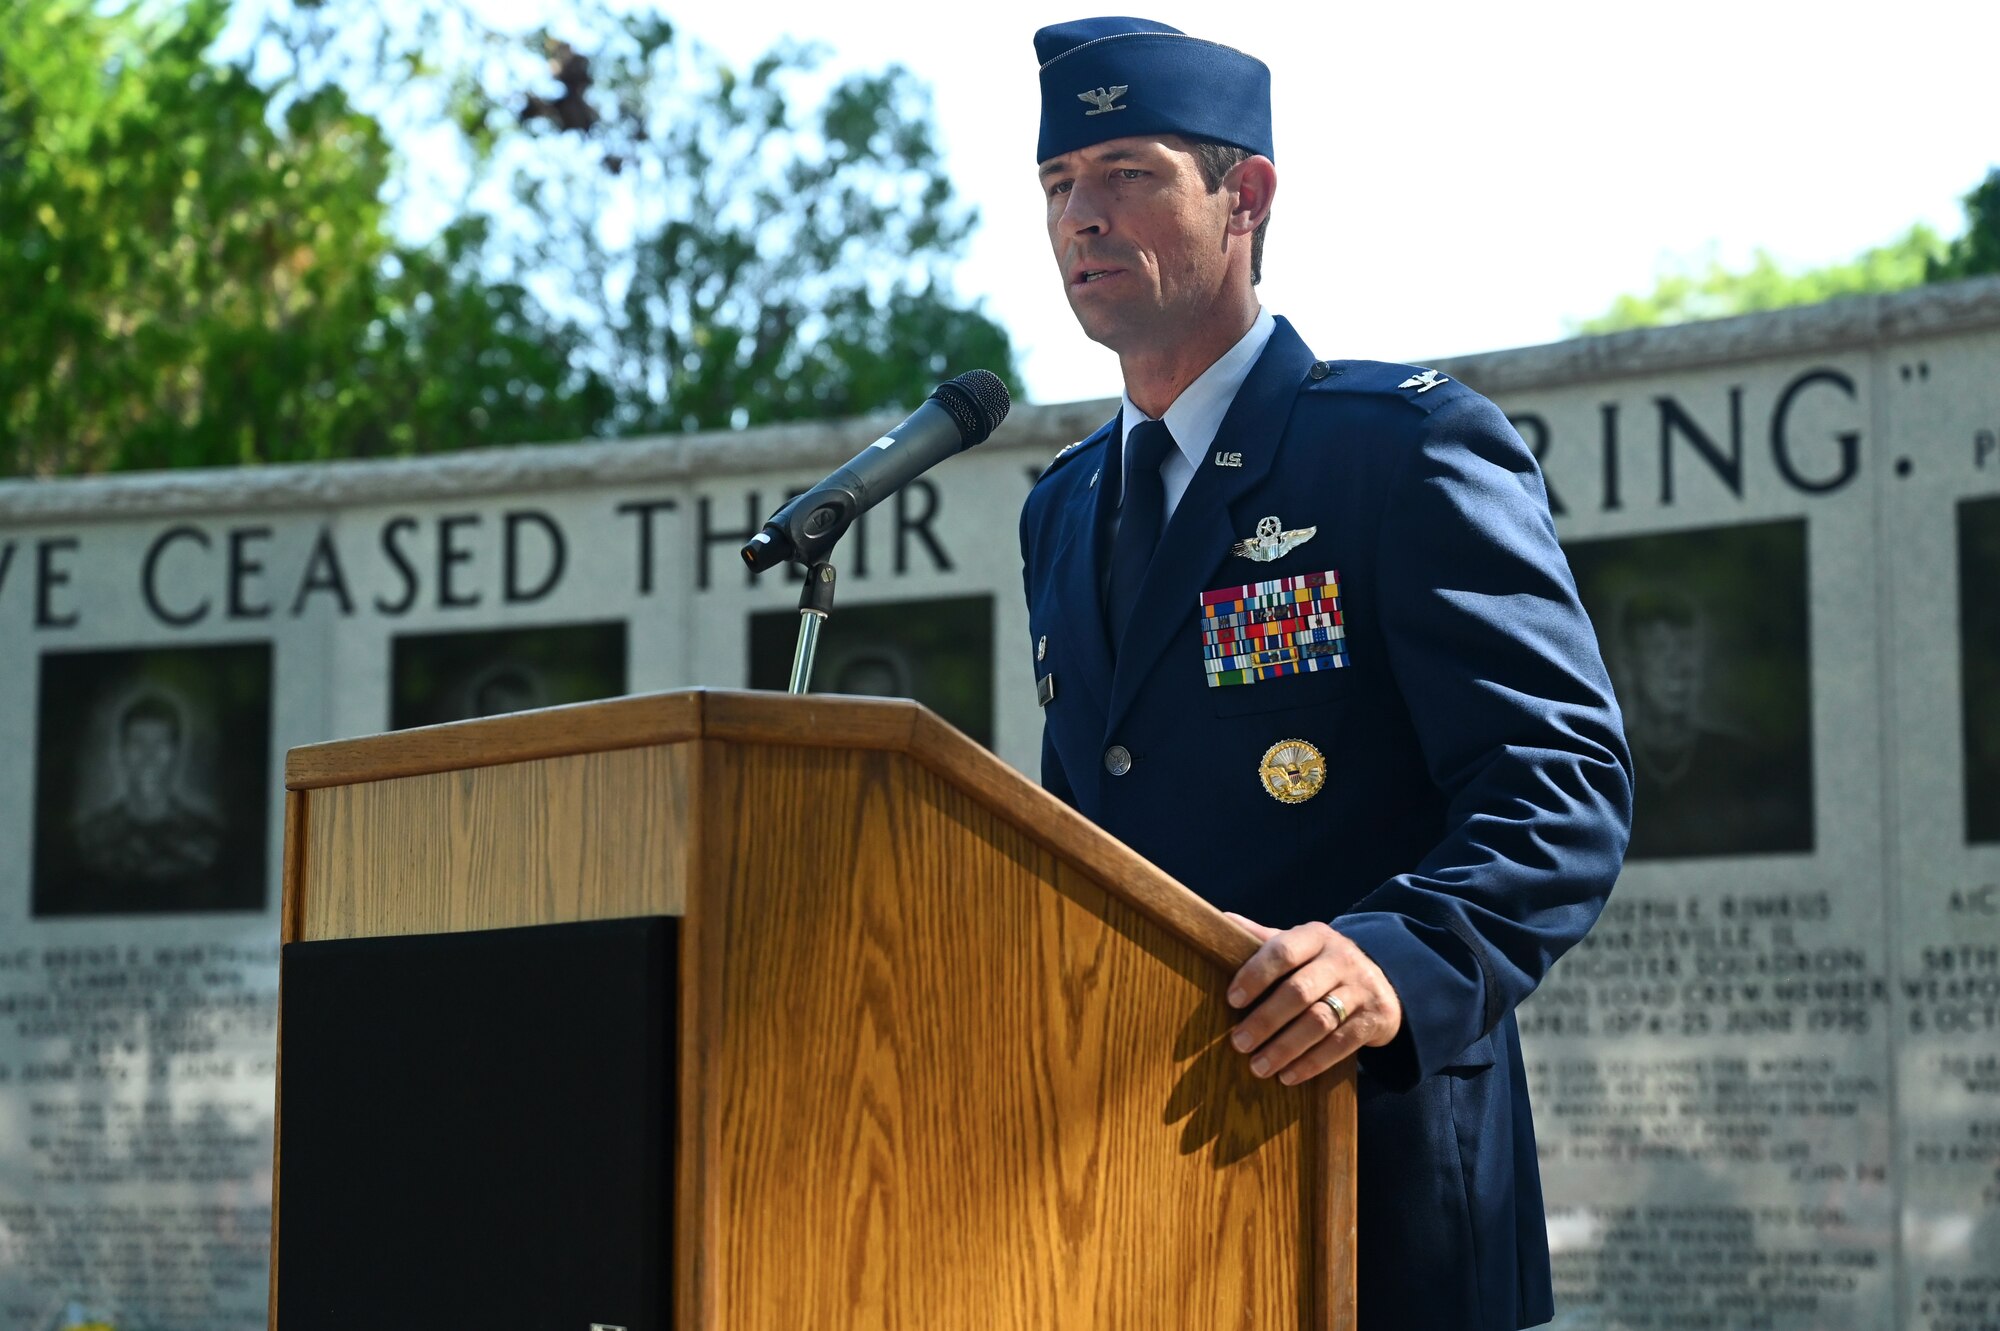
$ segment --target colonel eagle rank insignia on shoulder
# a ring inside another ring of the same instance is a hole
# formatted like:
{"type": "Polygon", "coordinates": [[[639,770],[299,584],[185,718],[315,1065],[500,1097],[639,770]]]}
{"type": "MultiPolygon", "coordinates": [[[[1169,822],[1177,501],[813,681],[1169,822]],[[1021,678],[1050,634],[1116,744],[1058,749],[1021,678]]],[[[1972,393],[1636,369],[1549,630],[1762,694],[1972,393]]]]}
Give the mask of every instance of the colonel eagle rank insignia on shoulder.
{"type": "Polygon", "coordinates": [[[1301,391],[1386,395],[1409,403],[1427,414],[1436,408],[1468,391],[1457,380],[1434,369],[1402,364],[1358,360],[1354,361],[1316,361],[1311,365],[1301,391]]]}

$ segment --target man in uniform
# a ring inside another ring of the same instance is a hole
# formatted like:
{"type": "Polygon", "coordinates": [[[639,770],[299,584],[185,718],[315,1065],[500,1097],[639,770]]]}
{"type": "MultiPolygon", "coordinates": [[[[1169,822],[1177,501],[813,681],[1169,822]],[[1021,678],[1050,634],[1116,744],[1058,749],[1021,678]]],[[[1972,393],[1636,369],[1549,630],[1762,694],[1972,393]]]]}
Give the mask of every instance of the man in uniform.
{"type": "Polygon", "coordinates": [[[1084,333],[1118,352],[1126,391],[1120,416],[1060,455],[1031,492],[1021,522],[1031,641],[1045,725],[1044,784],[1264,940],[1227,991],[1243,1016],[1232,1038],[1256,1074],[1296,1084],[1360,1053],[1359,1302],[1364,1327],[1458,1330],[1531,1326],[1553,1316],[1544,1219],[1514,1008],[1593,922],[1618,872],[1630,819],[1631,765],[1593,630],[1579,604],[1532,455],[1496,407],[1443,374],[1407,366],[1316,359],[1286,322],[1262,311],[1253,291],[1275,187],[1267,68],[1249,55],[1139,19],[1087,19],[1038,32],[1042,109],[1038,161],[1053,252],[1084,333]]]}
{"type": "Polygon", "coordinates": [[[183,738],[180,710],[163,695],[148,693],[131,702],[120,714],[115,753],[121,788],[116,799],[79,817],[74,830],[78,861],[95,880],[76,894],[94,910],[158,911],[196,908],[205,892],[205,879],[222,855],[225,831],[219,822],[181,798],[183,738]]]}

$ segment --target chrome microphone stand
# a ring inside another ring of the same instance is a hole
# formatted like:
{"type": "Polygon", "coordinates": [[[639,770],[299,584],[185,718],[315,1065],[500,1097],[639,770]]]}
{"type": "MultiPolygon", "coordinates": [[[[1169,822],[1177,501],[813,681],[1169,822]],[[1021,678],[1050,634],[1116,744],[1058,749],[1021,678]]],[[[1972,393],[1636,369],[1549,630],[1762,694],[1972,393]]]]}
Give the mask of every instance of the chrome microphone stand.
{"type": "Polygon", "coordinates": [[[823,559],[808,566],[799,604],[800,624],[788,689],[791,694],[800,695],[808,692],[820,632],[832,609],[836,579],[835,568],[823,559]]]}

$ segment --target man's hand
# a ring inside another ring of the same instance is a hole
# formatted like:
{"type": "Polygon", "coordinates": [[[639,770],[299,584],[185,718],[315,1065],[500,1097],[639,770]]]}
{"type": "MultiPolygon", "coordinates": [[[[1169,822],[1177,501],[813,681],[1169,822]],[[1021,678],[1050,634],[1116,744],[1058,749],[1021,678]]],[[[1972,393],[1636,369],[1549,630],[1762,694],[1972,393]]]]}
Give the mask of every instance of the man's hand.
{"type": "Polygon", "coordinates": [[[1251,1069],[1259,1077],[1277,1076],[1286,1085],[1298,1084],[1324,1071],[1362,1047],[1387,1045],[1403,1024],[1400,1000],[1384,974],[1363,951],[1327,923],[1315,922],[1280,931],[1233,913],[1226,914],[1262,940],[1262,946],[1232,979],[1227,1001],[1239,1009],[1269,990],[1269,994],[1238,1025],[1231,1041],[1238,1050],[1252,1054],[1251,1069]],[[1345,1019],[1338,1019],[1333,1006],[1321,999],[1330,995],[1345,1007],[1345,1019]]]}

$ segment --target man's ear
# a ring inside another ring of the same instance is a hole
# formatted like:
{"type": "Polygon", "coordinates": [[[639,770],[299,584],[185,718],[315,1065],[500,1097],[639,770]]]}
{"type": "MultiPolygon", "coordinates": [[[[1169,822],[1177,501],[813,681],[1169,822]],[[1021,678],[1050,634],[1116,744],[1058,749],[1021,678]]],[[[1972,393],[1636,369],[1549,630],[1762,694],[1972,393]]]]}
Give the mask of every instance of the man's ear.
{"type": "Polygon", "coordinates": [[[1270,159],[1262,156],[1251,156],[1233,166],[1223,181],[1224,188],[1231,196],[1230,230],[1232,234],[1250,235],[1268,218],[1277,185],[1275,167],[1270,159]]]}

